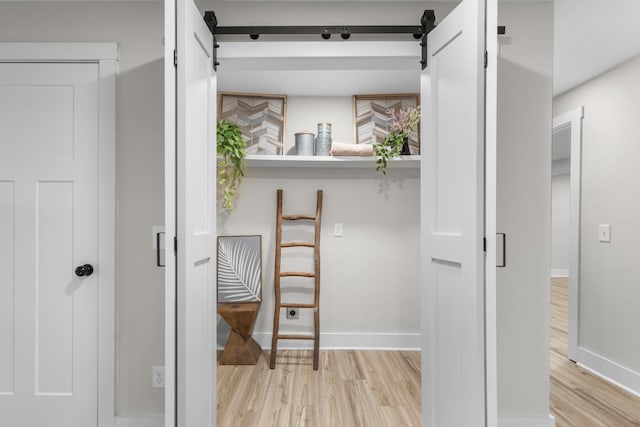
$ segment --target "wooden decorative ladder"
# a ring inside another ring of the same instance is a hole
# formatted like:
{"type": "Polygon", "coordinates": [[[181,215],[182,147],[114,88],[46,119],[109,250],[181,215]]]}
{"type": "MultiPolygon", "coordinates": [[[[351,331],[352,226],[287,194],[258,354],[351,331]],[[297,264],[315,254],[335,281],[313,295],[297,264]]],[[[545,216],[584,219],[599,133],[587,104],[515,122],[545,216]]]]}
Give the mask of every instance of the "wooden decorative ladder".
{"type": "Polygon", "coordinates": [[[323,194],[322,190],[317,190],[317,200],[315,216],[301,215],[282,215],[283,190],[279,189],[277,195],[276,238],[275,271],[274,279],[275,301],[274,320],[270,364],[271,369],[275,368],[278,339],[291,339],[314,340],[313,369],[318,370],[319,354],[319,337],[320,333],[319,322],[320,262],[320,238],[322,202],[323,194]],[[282,308],[314,309],[314,335],[308,335],[286,334],[282,336],[279,332],[279,321],[282,308]],[[282,277],[302,277],[314,279],[314,298],[313,303],[282,303],[281,298],[281,285],[280,281],[282,277]],[[314,252],[314,272],[281,272],[281,254],[282,248],[292,248],[294,247],[303,247],[312,248],[314,252]],[[282,242],[282,227],[283,221],[313,221],[315,226],[313,243],[307,242],[282,242]]]}

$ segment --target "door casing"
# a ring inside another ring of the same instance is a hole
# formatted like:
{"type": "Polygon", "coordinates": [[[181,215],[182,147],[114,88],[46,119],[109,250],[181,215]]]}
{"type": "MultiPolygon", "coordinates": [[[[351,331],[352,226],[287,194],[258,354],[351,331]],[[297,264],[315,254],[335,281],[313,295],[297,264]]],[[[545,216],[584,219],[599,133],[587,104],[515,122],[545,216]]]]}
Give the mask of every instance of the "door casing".
{"type": "Polygon", "coordinates": [[[582,134],[582,120],[584,116],[584,107],[579,107],[553,119],[553,131],[569,127],[571,131],[570,154],[570,199],[569,266],[568,313],[568,352],[567,357],[574,362],[578,361],[579,314],[580,266],[581,190],[581,156],[582,134]]]}

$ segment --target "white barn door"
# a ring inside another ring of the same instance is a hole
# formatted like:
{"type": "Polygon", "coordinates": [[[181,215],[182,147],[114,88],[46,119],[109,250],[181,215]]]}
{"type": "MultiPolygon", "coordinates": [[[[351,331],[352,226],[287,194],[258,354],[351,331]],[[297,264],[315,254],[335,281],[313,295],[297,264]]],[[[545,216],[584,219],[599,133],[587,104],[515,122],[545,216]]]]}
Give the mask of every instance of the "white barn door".
{"type": "MultiPolygon", "coordinates": [[[[216,313],[216,137],[216,83],[213,65],[213,38],[193,0],[178,0],[176,12],[177,79],[176,120],[176,193],[175,227],[177,239],[177,255],[175,260],[177,315],[175,335],[177,341],[176,366],[176,407],[168,412],[169,418],[174,417],[180,427],[215,425],[216,379],[215,327],[216,313]]],[[[172,426],[172,419],[167,419],[166,424],[172,426]]]]}
{"type": "Polygon", "coordinates": [[[485,363],[484,238],[484,120],[485,84],[484,79],[485,1],[464,0],[428,36],[428,62],[421,78],[423,109],[423,163],[421,168],[423,296],[423,365],[423,426],[486,426],[485,363]]]}

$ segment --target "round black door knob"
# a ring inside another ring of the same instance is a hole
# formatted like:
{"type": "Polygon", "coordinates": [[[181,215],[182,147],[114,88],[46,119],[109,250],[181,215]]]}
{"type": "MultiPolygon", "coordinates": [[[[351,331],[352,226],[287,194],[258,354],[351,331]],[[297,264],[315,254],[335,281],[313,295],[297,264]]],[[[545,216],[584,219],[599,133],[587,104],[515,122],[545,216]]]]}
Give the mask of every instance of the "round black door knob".
{"type": "Polygon", "coordinates": [[[75,274],[79,277],[90,276],[93,272],[94,270],[91,264],[85,264],[85,265],[79,266],[75,269],[75,274]]]}

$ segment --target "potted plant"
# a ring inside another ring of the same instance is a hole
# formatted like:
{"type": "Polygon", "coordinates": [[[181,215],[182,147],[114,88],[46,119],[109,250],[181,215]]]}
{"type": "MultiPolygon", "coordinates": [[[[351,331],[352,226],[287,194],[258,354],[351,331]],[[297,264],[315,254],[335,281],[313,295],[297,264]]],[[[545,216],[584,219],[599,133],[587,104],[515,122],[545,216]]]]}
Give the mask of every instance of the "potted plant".
{"type": "Polygon", "coordinates": [[[234,209],[232,203],[243,177],[245,173],[245,158],[247,154],[245,147],[245,142],[240,129],[237,125],[220,119],[217,124],[217,154],[223,158],[218,162],[218,173],[219,183],[224,190],[223,204],[226,210],[231,211],[234,209]]]}
{"type": "Polygon", "coordinates": [[[387,114],[391,120],[390,129],[390,133],[381,142],[374,145],[374,151],[377,158],[376,164],[377,164],[376,170],[381,172],[386,175],[386,170],[388,161],[402,154],[409,154],[408,143],[409,134],[417,128],[420,120],[420,106],[414,107],[401,108],[397,110],[393,109],[388,109],[387,114]]]}

